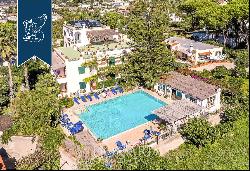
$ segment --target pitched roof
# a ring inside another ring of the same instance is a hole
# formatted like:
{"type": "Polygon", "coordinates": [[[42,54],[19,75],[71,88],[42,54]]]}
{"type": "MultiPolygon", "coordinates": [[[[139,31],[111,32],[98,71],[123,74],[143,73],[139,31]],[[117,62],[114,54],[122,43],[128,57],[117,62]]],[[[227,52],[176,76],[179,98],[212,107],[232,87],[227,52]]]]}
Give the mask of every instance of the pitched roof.
{"type": "Polygon", "coordinates": [[[161,77],[160,79],[160,83],[162,83],[180,91],[184,93],[193,97],[193,98],[197,98],[201,100],[203,100],[207,98],[212,96],[212,95],[216,94],[217,90],[219,87],[206,83],[200,80],[198,80],[189,76],[186,76],[174,71],[173,72],[169,72],[168,74],[161,77]]]}
{"type": "Polygon", "coordinates": [[[66,66],[64,60],[59,57],[56,53],[57,52],[53,52],[52,55],[52,69],[55,70],[60,68],[64,68],[66,66]]]}
{"type": "Polygon", "coordinates": [[[95,39],[99,39],[101,41],[106,39],[108,40],[112,40],[114,35],[118,35],[119,33],[112,29],[105,29],[101,30],[95,30],[87,31],[87,35],[91,40],[92,42],[95,39]]]}
{"type": "Polygon", "coordinates": [[[172,104],[165,106],[162,107],[153,111],[153,113],[162,119],[168,122],[169,123],[174,123],[174,122],[184,118],[191,115],[196,114],[202,111],[203,109],[202,107],[188,100],[182,99],[183,100],[178,100],[173,102],[172,104]]]}

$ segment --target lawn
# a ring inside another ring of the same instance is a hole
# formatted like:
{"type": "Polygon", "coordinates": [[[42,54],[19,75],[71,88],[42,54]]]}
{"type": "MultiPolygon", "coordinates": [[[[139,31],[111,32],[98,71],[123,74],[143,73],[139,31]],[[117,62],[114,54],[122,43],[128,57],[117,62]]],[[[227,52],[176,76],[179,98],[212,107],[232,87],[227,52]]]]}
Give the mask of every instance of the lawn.
{"type": "Polygon", "coordinates": [[[183,144],[180,148],[176,150],[169,153],[165,156],[167,161],[167,168],[175,170],[176,169],[186,169],[205,170],[203,169],[210,170],[216,170],[221,169],[226,170],[245,169],[243,170],[249,169],[249,121],[246,119],[242,119],[235,122],[233,130],[229,133],[227,133],[223,139],[217,140],[215,143],[203,148],[198,149],[192,145],[183,144]]]}

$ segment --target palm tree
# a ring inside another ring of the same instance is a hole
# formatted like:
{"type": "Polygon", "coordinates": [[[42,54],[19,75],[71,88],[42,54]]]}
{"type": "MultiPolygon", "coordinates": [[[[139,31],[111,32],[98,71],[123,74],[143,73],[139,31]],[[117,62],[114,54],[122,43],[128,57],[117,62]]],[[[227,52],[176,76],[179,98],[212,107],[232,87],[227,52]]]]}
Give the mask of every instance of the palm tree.
{"type": "Polygon", "coordinates": [[[9,84],[10,98],[11,103],[14,97],[14,90],[12,72],[11,67],[11,63],[12,59],[16,53],[16,27],[14,24],[8,23],[4,23],[6,24],[0,24],[0,55],[3,59],[8,65],[9,84]]]}

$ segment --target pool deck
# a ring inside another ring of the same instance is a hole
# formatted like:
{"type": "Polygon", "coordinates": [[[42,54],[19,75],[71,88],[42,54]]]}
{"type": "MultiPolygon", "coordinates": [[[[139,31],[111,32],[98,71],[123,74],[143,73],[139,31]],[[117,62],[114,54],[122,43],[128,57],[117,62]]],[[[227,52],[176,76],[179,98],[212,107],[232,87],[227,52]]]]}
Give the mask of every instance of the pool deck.
{"type": "MultiPolygon", "coordinates": [[[[109,152],[110,151],[114,150],[114,148],[116,148],[115,142],[119,140],[120,141],[124,144],[127,142],[129,142],[127,145],[127,149],[131,148],[140,142],[140,140],[144,135],[143,131],[146,129],[150,129],[151,126],[154,131],[159,131],[158,129],[158,125],[150,121],[146,123],[118,134],[102,141],[101,145],[104,146],[108,147],[109,152]]],[[[79,115],[79,114],[83,112],[88,106],[106,101],[117,97],[126,95],[127,94],[133,93],[139,90],[143,90],[143,91],[160,100],[168,104],[168,105],[172,103],[173,101],[169,99],[167,99],[162,96],[158,95],[158,93],[145,89],[138,89],[138,88],[131,91],[126,92],[115,95],[111,93],[105,98],[100,97],[99,101],[93,98],[93,100],[92,101],[84,102],[81,101],[79,105],[75,104],[74,106],[70,108],[65,110],[64,113],[67,113],[72,122],[76,122],[80,120],[79,115]]],[[[93,136],[95,139],[97,138],[93,136]]],[[[91,132],[91,130],[88,131],[91,132]]]]}

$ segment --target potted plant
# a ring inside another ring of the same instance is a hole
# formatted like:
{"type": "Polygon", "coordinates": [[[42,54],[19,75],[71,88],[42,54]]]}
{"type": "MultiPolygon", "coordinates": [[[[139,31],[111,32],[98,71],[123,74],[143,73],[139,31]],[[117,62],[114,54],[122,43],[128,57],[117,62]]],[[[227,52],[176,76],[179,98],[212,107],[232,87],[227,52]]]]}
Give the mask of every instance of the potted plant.
{"type": "Polygon", "coordinates": [[[100,143],[104,140],[102,138],[98,138],[97,141],[99,143],[100,143]]]}

